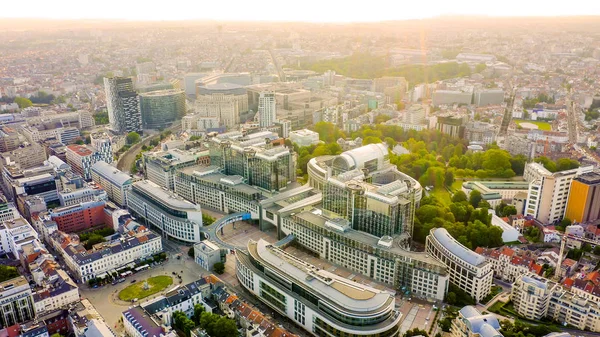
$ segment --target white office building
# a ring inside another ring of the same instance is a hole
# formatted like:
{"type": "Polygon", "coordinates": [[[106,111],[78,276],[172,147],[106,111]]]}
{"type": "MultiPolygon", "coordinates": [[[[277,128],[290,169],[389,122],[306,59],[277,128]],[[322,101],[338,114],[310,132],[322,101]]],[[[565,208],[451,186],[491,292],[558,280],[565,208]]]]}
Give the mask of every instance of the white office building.
{"type": "Polygon", "coordinates": [[[17,259],[19,259],[22,246],[39,239],[39,236],[35,229],[22,217],[19,217],[14,219],[5,221],[0,224],[0,254],[10,253],[17,259]]]}
{"type": "Polygon", "coordinates": [[[294,143],[301,147],[306,147],[312,145],[316,145],[320,142],[318,133],[307,129],[303,129],[301,130],[291,131],[289,135],[289,139],[294,143]]]}
{"type": "Polygon", "coordinates": [[[492,265],[481,255],[465,247],[451,236],[445,228],[433,228],[426,239],[426,252],[431,256],[443,263],[448,269],[450,277],[450,282],[466,292],[474,299],[478,302],[490,293],[493,279],[493,272],[492,265]]]}
{"type": "Polygon", "coordinates": [[[104,189],[109,199],[121,207],[126,206],[127,202],[126,194],[126,190],[129,189],[132,183],[132,178],[127,174],[121,171],[107,163],[102,161],[98,161],[91,168],[92,180],[104,189]]]}
{"type": "Polygon", "coordinates": [[[193,246],[194,252],[194,259],[197,264],[205,270],[212,271],[215,263],[225,263],[228,250],[226,249],[222,249],[214,243],[206,240],[197,243],[193,246]]]}
{"type": "Polygon", "coordinates": [[[383,290],[379,290],[341,277],[312,265],[291,255],[261,239],[257,242],[252,241],[248,242],[248,251],[237,250],[236,274],[242,285],[275,311],[287,317],[307,331],[317,336],[341,335],[364,336],[398,336],[400,327],[401,313],[395,310],[395,299],[393,294],[383,290]]]}
{"type": "Polygon", "coordinates": [[[262,128],[266,128],[274,125],[275,121],[277,120],[276,113],[276,104],[275,93],[271,92],[262,92],[259,97],[258,104],[258,112],[259,126],[262,128]]]}
{"type": "Polygon", "coordinates": [[[130,212],[144,219],[144,223],[152,228],[160,231],[165,237],[169,237],[187,243],[195,243],[201,241],[202,213],[199,205],[194,204],[148,180],[144,180],[133,184],[131,189],[127,191],[127,205],[130,212]]]}

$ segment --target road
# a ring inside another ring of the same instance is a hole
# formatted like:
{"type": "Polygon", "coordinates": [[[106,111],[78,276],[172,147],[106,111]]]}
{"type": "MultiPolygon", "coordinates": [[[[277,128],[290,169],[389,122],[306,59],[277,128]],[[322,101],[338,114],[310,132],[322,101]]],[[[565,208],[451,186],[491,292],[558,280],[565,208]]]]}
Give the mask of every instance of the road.
{"type": "Polygon", "coordinates": [[[275,67],[280,78],[280,81],[284,81],[285,79],[285,74],[283,71],[276,58],[274,51],[271,48],[268,50],[271,57],[273,63],[275,67]]]}
{"type": "Polygon", "coordinates": [[[577,120],[575,114],[575,105],[573,101],[571,99],[570,94],[566,101],[568,117],[567,116],[568,128],[568,132],[569,142],[572,144],[576,144],[578,139],[577,134],[577,120]]]}
{"type": "Polygon", "coordinates": [[[512,92],[506,107],[504,115],[502,120],[501,127],[499,133],[501,135],[506,135],[509,126],[512,118],[512,115],[514,107],[514,102],[517,88],[515,86],[512,90],[512,92]]]}
{"type": "MultiPolygon", "coordinates": [[[[159,135],[146,136],[141,142],[134,145],[121,156],[118,160],[116,168],[124,172],[129,172],[133,164],[138,153],[140,153],[141,149],[144,145],[149,145],[150,141],[155,138],[161,136],[159,135]]],[[[181,128],[181,124],[177,122],[175,124],[167,129],[175,133],[179,132],[181,128]]]]}

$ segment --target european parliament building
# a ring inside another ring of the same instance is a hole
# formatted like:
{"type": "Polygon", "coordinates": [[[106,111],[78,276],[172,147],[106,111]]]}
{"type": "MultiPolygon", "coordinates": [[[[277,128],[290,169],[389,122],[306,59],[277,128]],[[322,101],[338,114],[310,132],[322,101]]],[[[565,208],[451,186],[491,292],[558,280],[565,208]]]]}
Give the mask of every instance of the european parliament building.
{"type": "Polygon", "coordinates": [[[265,131],[247,135],[239,132],[232,132],[213,137],[209,143],[209,151],[212,164],[221,168],[223,174],[242,176],[248,184],[270,192],[283,190],[291,183],[295,181],[295,165],[292,153],[289,148],[281,145],[277,146],[271,144],[280,137],[269,131],[265,131]]]}

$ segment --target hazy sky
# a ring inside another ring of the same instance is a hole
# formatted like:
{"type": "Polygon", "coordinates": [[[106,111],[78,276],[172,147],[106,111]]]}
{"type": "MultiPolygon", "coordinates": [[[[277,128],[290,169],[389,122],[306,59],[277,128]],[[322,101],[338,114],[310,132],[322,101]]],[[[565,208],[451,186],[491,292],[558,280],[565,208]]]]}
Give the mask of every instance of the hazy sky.
{"type": "Polygon", "coordinates": [[[433,17],[443,15],[537,16],[600,15],[600,0],[426,0],[260,0],[87,0],[37,0],[19,1],[1,0],[0,17],[21,18],[82,19],[167,20],[187,20],[191,19],[261,21],[349,22],[414,19],[433,17]]]}

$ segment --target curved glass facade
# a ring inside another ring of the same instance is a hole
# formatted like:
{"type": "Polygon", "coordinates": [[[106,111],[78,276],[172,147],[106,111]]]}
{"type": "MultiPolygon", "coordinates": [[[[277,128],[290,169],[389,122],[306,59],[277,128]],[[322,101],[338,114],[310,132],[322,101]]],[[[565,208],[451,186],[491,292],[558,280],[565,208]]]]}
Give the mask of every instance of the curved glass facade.
{"type": "Polygon", "coordinates": [[[183,117],[186,111],[185,106],[185,95],[183,91],[173,89],[171,90],[164,90],[145,93],[140,93],[140,107],[142,118],[142,123],[144,128],[155,129],[165,128],[171,125],[174,121],[183,117]]]}

